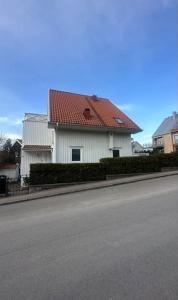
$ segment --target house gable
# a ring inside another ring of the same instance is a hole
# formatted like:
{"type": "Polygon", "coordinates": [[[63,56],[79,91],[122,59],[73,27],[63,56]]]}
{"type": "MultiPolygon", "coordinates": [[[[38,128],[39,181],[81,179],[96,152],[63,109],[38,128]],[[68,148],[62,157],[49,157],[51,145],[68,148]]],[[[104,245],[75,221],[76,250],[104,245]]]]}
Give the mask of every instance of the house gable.
{"type": "Polygon", "coordinates": [[[177,128],[178,130],[178,114],[175,112],[173,112],[173,115],[166,118],[165,118],[153,135],[153,138],[157,137],[162,136],[171,132],[172,130],[177,128]]]}

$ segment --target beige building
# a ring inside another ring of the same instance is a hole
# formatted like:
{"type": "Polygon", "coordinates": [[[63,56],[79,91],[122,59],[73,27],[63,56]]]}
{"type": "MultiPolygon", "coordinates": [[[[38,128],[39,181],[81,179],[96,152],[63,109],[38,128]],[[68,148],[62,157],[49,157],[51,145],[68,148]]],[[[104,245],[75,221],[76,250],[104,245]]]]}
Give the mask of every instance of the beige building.
{"type": "Polygon", "coordinates": [[[169,153],[178,151],[178,116],[177,112],[173,112],[172,116],[165,118],[154,134],[152,138],[153,138],[153,148],[159,151],[160,152],[169,153]]]}

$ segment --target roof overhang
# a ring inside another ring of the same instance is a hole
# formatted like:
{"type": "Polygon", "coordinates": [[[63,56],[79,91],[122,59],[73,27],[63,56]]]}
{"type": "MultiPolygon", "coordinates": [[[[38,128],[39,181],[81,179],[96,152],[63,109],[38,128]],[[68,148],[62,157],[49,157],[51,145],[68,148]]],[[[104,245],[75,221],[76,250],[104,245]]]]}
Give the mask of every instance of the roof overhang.
{"type": "Polygon", "coordinates": [[[172,128],[171,133],[178,133],[178,128],[174,129],[173,130],[172,128]]]}
{"type": "Polygon", "coordinates": [[[52,147],[49,145],[24,145],[22,149],[22,150],[32,152],[50,152],[52,151],[52,147]]]}
{"type": "Polygon", "coordinates": [[[66,130],[77,130],[88,131],[92,131],[97,132],[95,131],[102,132],[110,132],[125,133],[134,134],[142,131],[142,129],[138,128],[139,129],[134,128],[118,127],[111,127],[101,126],[97,126],[91,125],[93,126],[87,125],[76,124],[72,124],[64,123],[66,124],[58,123],[48,122],[48,126],[49,128],[53,128],[57,130],[63,129],[66,130]]]}

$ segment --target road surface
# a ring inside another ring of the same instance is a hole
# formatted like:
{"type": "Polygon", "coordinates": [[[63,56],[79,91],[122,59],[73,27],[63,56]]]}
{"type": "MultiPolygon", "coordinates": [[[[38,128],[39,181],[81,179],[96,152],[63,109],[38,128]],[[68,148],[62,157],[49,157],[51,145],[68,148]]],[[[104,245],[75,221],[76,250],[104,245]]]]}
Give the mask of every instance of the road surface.
{"type": "Polygon", "coordinates": [[[49,300],[86,300],[90,299],[103,300],[158,300],[178,300],[178,212],[177,208],[178,198],[178,176],[167,177],[96,190],[49,198],[23,203],[0,207],[0,300],[36,300],[40,299],[49,300]]]}

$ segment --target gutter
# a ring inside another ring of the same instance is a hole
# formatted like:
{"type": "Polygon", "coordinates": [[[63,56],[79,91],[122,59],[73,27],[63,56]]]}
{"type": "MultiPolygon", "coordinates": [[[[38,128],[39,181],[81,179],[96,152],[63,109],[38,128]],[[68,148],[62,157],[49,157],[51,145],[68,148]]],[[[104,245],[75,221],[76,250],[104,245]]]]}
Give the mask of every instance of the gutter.
{"type": "Polygon", "coordinates": [[[112,127],[89,125],[74,124],[54,122],[48,122],[48,127],[51,128],[62,129],[79,130],[87,131],[110,132],[110,131],[114,132],[123,133],[128,133],[133,134],[143,131],[139,129],[138,130],[133,128],[112,127]]]}

